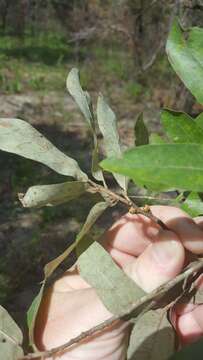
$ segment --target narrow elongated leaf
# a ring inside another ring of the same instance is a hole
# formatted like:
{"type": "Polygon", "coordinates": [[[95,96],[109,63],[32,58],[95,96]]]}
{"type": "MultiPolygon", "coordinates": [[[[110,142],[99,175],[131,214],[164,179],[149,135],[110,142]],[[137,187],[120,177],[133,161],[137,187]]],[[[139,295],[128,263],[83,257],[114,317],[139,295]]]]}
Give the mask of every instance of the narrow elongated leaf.
{"type": "Polygon", "coordinates": [[[69,92],[77,104],[89,125],[91,131],[93,136],[93,140],[94,146],[92,157],[92,173],[95,179],[99,181],[104,181],[104,180],[101,168],[100,169],[99,165],[98,142],[95,127],[96,129],[96,125],[93,111],[91,98],[88,92],[83,90],[80,83],[79,75],[79,71],[77,68],[73,68],[69,73],[67,79],[66,85],[69,92]]]}
{"type": "Polygon", "coordinates": [[[91,100],[89,94],[86,92],[84,92],[80,84],[79,74],[79,70],[77,68],[73,68],[69,73],[66,82],[67,88],[69,92],[74,99],[84,116],[87,121],[91,127],[93,126],[94,128],[94,123],[92,114],[90,108],[90,104],[91,100]]]}
{"type": "MultiPolygon", "coordinates": [[[[125,319],[130,319],[134,318],[135,319],[141,317],[145,313],[153,309],[155,305],[163,307],[162,306],[172,302],[176,300],[177,301],[182,293],[182,285],[185,284],[185,279],[189,280],[188,286],[190,286],[194,280],[193,275],[191,279],[192,274],[194,275],[195,272],[201,270],[203,266],[203,260],[198,260],[198,261],[191,263],[183,273],[178,275],[175,279],[173,279],[162,285],[148,294],[145,295],[129,304],[129,307],[124,309],[124,312],[118,315],[119,317],[125,315],[125,319]],[[178,292],[177,290],[178,284],[180,285],[178,292]]],[[[111,277],[109,281],[108,288],[112,287],[111,286],[111,277]]],[[[95,260],[96,267],[98,267],[95,260]]],[[[116,285],[119,286],[120,284],[116,285]]]]}
{"type": "Polygon", "coordinates": [[[80,196],[87,190],[88,186],[87,182],[77,181],[67,182],[58,184],[44,185],[39,185],[33,186],[29,188],[25,195],[19,193],[19,198],[22,203],[24,207],[34,207],[51,206],[56,205],[67,202],[80,196]]]}
{"type": "Polygon", "coordinates": [[[44,288],[47,280],[52,274],[55,270],[67,257],[76,247],[80,241],[82,241],[90,230],[93,225],[102,214],[108,206],[108,203],[104,202],[99,202],[93,206],[89,213],[85,222],[81,230],[77,236],[74,242],[61,254],[56,258],[45,265],[44,272],[45,276],[40,290],[38,294],[35,298],[28,312],[28,320],[29,332],[30,344],[35,350],[36,348],[34,341],[34,331],[36,318],[39,308],[43,295],[44,288]]]}
{"type": "Polygon", "coordinates": [[[109,205],[105,202],[100,202],[93,206],[93,207],[90,211],[85,222],[76,238],[75,242],[68,249],[57,258],[52,261],[45,266],[45,272],[47,276],[50,276],[51,274],[59,264],[59,261],[62,262],[67,256],[78,244],[85,236],[90,230],[93,225],[106,209],[109,205]]]}
{"type": "Polygon", "coordinates": [[[136,183],[141,186],[145,185],[156,190],[166,190],[175,189],[195,191],[203,192],[203,145],[197,144],[162,144],[160,145],[146,145],[138,147],[128,151],[124,154],[122,159],[110,158],[101,162],[101,166],[105,169],[109,171],[117,172],[130,177],[136,183]]]}
{"type": "MultiPolygon", "coordinates": [[[[103,136],[106,155],[109,157],[114,156],[118,157],[118,158],[122,156],[122,153],[121,148],[119,142],[119,136],[116,124],[116,117],[114,113],[105,101],[102,95],[101,97],[101,94],[98,98],[97,107],[97,117],[100,130],[103,136]]],[[[114,174],[114,176],[116,180],[121,187],[122,189],[126,190],[127,188],[127,181],[126,177],[120,175],[114,174]]]]}
{"type": "Polygon", "coordinates": [[[91,98],[88,92],[86,90],[85,93],[88,103],[89,107],[92,117],[91,125],[93,137],[93,141],[94,145],[92,152],[92,158],[91,171],[93,176],[96,180],[101,181],[105,184],[105,182],[102,170],[99,165],[99,148],[97,136],[96,131],[96,122],[93,110],[93,107],[91,98]]]}
{"type": "Polygon", "coordinates": [[[166,110],[162,111],[161,118],[162,123],[164,127],[165,131],[169,138],[171,140],[176,143],[198,143],[203,144],[203,128],[199,127],[197,122],[187,114],[166,109],[166,110]]]}
{"type": "Polygon", "coordinates": [[[201,199],[197,193],[193,192],[191,192],[184,202],[181,204],[181,208],[191,216],[194,217],[198,216],[203,214],[203,203],[201,199]]]}
{"type": "Polygon", "coordinates": [[[136,146],[145,145],[149,143],[149,137],[148,130],[144,122],[143,117],[143,113],[140,113],[137,118],[135,125],[134,131],[135,135],[135,144],[136,146]]]}
{"type": "Polygon", "coordinates": [[[201,339],[193,343],[183,347],[181,351],[177,352],[173,355],[171,356],[169,360],[189,360],[193,359],[198,360],[202,360],[203,348],[203,340],[201,337],[201,339]]]}
{"type": "Polygon", "coordinates": [[[187,41],[184,36],[185,35],[179,24],[176,19],[173,23],[167,42],[166,50],[169,60],[173,68],[186,86],[196,98],[199,103],[203,104],[203,89],[200,85],[203,81],[203,29],[195,27],[190,29],[189,34],[187,34],[187,41]]]}
{"type": "Polygon", "coordinates": [[[93,143],[92,158],[91,171],[93,176],[96,180],[101,181],[105,184],[105,182],[102,170],[99,165],[99,146],[96,131],[96,120],[94,115],[92,103],[91,98],[88,92],[85,92],[89,107],[90,111],[92,115],[91,123],[91,127],[93,139],[93,143]]]}
{"type": "Polygon", "coordinates": [[[22,332],[15,322],[8,313],[1,305],[0,307],[0,359],[5,360],[17,360],[21,357],[23,356],[22,344],[23,338],[22,332]]]}
{"type": "Polygon", "coordinates": [[[174,331],[171,325],[167,319],[167,314],[166,310],[162,309],[152,310],[146,313],[142,316],[137,319],[134,326],[131,334],[130,341],[127,358],[129,360],[167,360],[174,352],[175,344],[175,340],[174,331]]]}
{"type": "Polygon", "coordinates": [[[99,159],[99,150],[97,137],[95,133],[93,135],[94,143],[94,147],[92,153],[92,160],[91,171],[93,176],[96,180],[101,181],[104,183],[106,183],[105,182],[102,170],[99,165],[100,160],[99,159]]]}
{"type": "Polygon", "coordinates": [[[96,204],[95,204],[92,209],[91,209],[83,226],[76,238],[76,239],[73,244],[68,247],[61,255],[47,264],[46,265],[44,269],[46,278],[49,277],[62,261],[66,260],[65,259],[70,253],[84,237],[90,230],[91,228],[108,206],[109,205],[105,202],[100,202],[96,204]]]}
{"type": "Polygon", "coordinates": [[[37,348],[35,344],[34,333],[35,324],[36,318],[39,308],[43,295],[45,284],[46,279],[43,280],[42,285],[39,292],[32,302],[32,303],[27,313],[27,323],[29,331],[29,341],[30,347],[31,345],[36,352],[37,350],[37,348]]]}
{"type": "Polygon", "coordinates": [[[106,251],[98,242],[94,242],[79,258],[78,263],[81,276],[91,285],[94,287],[97,293],[104,304],[108,310],[114,314],[120,314],[130,306],[133,302],[142,297],[145,293],[142,289],[121,270],[114,262],[111,257],[106,251]]]}
{"type": "Polygon", "coordinates": [[[22,120],[18,119],[6,119],[2,118],[0,121],[0,149],[4,151],[11,152],[29,159],[31,159],[46,165],[58,173],[63,175],[75,177],[79,180],[87,180],[87,176],[79,167],[76,161],[63,153],[59,150],[39,132],[28,123],[22,120]]]}

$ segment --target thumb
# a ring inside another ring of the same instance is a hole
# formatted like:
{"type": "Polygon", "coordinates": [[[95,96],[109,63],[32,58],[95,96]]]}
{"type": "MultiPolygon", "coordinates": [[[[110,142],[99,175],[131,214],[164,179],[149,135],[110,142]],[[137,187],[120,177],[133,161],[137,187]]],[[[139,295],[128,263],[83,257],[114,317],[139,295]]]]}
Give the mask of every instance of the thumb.
{"type": "Polygon", "coordinates": [[[161,230],[157,241],[155,241],[147,246],[143,253],[136,259],[125,267],[124,270],[134,281],[146,291],[149,292],[157,287],[173,278],[181,271],[184,264],[185,254],[183,246],[179,240],[176,234],[170,231],[161,230]]]}

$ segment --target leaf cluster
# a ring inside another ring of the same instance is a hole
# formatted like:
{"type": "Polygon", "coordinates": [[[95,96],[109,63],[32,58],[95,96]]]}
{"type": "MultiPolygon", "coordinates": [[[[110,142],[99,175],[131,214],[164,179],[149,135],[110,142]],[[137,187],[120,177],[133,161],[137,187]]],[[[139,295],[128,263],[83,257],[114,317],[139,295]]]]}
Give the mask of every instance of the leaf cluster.
{"type": "MultiPolygon", "coordinates": [[[[175,190],[179,196],[171,200],[172,204],[181,207],[192,216],[203,214],[202,196],[203,192],[203,113],[194,118],[182,112],[165,109],[161,111],[161,120],[165,133],[164,139],[157,134],[149,134],[141,113],[137,119],[135,125],[135,147],[124,152],[121,147],[115,114],[101,94],[98,98],[95,112],[89,93],[81,88],[78,69],[72,68],[67,79],[67,89],[79,108],[90,130],[92,137],[92,158],[91,175],[84,172],[80,167],[77,161],[57,148],[31,125],[21,119],[0,119],[0,149],[42,163],[61,175],[67,176],[67,181],[58,184],[38,185],[31,186],[25,194],[19,194],[19,199],[24,207],[54,206],[77,198],[85,193],[89,196],[97,192],[102,200],[94,205],[74,242],[57,257],[45,265],[42,285],[28,312],[28,320],[30,344],[36,353],[24,356],[24,359],[36,358],[40,355],[47,356],[57,353],[61,348],[41,355],[36,347],[34,336],[35,321],[47,281],[56,269],[74,249],[77,254],[77,262],[80,273],[96,290],[103,303],[114,315],[112,319],[100,325],[100,330],[112,323],[117,319],[126,317],[136,323],[132,334],[127,358],[132,360],[135,353],[137,359],[168,359],[174,352],[174,334],[166,316],[167,310],[162,308],[181,297],[183,281],[187,283],[190,292],[194,273],[203,269],[202,260],[192,265],[169,284],[165,285],[148,295],[116,265],[101,244],[91,237],[90,229],[107,208],[116,206],[121,201],[131,212],[144,214],[164,226],[159,220],[153,217],[148,206],[140,208],[132,200],[129,194],[129,185],[131,180],[149,194],[175,190]],[[118,192],[112,191],[107,184],[104,170],[111,172],[118,186],[118,192]],[[100,146],[98,138],[99,131],[102,135],[103,145],[107,159],[101,161],[100,146]],[[179,293],[167,298],[168,294],[178,283],[180,286],[179,293]],[[154,308],[154,301],[161,297],[163,301],[154,308]],[[160,341],[164,343],[164,354],[159,350],[160,341]],[[143,345],[145,350],[140,350],[143,345]],[[149,337],[150,341],[145,341],[149,337]]],[[[174,21],[166,46],[166,51],[172,67],[200,104],[203,104],[203,29],[193,28],[185,33],[177,21],[174,21]]],[[[19,329],[4,309],[0,309],[0,354],[7,360],[23,358],[22,335],[19,329]]],[[[203,347],[202,342],[194,351],[202,351],[203,347]]],[[[182,353],[175,355],[174,359],[182,359],[182,353]]],[[[63,349],[71,344],[64,344],[63,349]]],[[[83,338],[90,334],[82,334],[83,338]]]]}

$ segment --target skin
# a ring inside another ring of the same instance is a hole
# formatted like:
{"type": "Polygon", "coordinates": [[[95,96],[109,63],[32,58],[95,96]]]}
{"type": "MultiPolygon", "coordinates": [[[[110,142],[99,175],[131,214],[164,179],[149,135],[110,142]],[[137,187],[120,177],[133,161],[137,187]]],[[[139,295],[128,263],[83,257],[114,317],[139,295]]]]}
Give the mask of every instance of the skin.
{"type": "MultiPolygon", "coordinates": [[[[149,292],[179,274],[186,263],[192,258],[203,253],[203,218],[192,219],[188,215],[178,208],[166,206],[151,206],[152,213],[159,218],[166,224],[170,231],[164,230],[144,216],[128,214],[124,216],[109,229],[104,235],[101,242],[117,264],[135,281],[146,291],[149,292]]],[[[79,276],[76,266],[64,274],[48,291],[41,306],[37,320],[35,331],[36,343],[41,350],[48,349],[61,345],[74,337],[107,319],[112,315],[104,306],[99,299],[94,289],[79,276]]],[[[126,353],[130,331],[130,325],[126,322],[118,321],[115,325],[79,344],[75,345],[63,353],[57,355],[53,359],[71,360],[75,359],[80,360],[86,359],[91,360],[122,360],[126,359],[126,353]]],[[[182,344],[190,343],[203,335],[203,305],[181,304],[173,311],[171,319],[176,329],[182,344]]],[[[203,282],[200,278],[198,286],[203,282]]]]}

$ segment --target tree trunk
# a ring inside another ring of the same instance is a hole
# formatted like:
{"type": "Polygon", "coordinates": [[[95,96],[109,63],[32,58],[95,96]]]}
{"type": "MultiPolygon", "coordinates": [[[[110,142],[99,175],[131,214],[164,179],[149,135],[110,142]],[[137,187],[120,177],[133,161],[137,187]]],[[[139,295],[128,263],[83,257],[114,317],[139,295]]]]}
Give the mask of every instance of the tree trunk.
{"type": "Polygon", "coordinates": [[[6,33],[7,17],[9,7],[10,3],[9,0],[1,0],[0,3],[0,9],[1,23],[1,27],[4,34],[6,33]]]}

